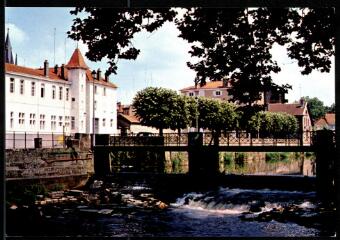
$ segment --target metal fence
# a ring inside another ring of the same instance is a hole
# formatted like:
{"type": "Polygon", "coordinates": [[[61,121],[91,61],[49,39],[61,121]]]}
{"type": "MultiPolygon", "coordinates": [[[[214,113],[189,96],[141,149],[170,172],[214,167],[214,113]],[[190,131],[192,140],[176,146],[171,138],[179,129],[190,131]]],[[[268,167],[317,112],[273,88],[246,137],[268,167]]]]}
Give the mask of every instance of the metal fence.
{"type": "MultiPolygon", "coordinates": [[[[218,139],[220,146],[307,146],[311,145],[313,141],[313,137],[315,132],[311,131],[306,131],[302,133],[288,134],[283,135],[279,136],[275,136],[268,134],[257,134],[246,132],[241,132],[232,131],[228,132],[222,132],[218,139]]],[[[131,146],[150,145],[154,145],[150,142],[153,137],[161,137],[157,134],[151,133],[146,136],[137,136],[133,134],[125,136],[116,135],[110,137],[110,145],[115,146],[131,146]]],[[[164,139],[164,146],[184,146],[188,145],[188,133],[164,133],[162,137],[164,139]]],[[[203,145],[214,145],[214,134],[211,132],[203,132],[203,145]]]]}
{"type": "Polygon", "coordinates": [[[7,131],[5,139],[7,144],[5,145],[6,149],[19,149],[42,148],[63,148],[67,145],[65,141],[68,137],[72,137],[68,134],[64,133],[52,132],[48,133],[30,132],[17,132],[19,131],[11,132],[7,131]]]}

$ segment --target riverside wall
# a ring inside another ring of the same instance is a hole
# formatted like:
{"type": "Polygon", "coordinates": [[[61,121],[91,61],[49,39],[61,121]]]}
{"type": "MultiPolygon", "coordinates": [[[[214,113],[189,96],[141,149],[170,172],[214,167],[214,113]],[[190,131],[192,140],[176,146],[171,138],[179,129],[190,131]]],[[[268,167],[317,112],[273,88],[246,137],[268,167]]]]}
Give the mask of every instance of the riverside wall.
{"type": "Polygon", "coordinates": [[[59,183],[65,186],[73,187],[78,185],[94,173],[94,169],[92,155],[89,151],[71,148],[59,149],[49,149],[7,149],[5,153],[6,165],[5,163],[6,174],[5,174],[7,182],[29,182],[38,180],[45,183],[59,183]]]}

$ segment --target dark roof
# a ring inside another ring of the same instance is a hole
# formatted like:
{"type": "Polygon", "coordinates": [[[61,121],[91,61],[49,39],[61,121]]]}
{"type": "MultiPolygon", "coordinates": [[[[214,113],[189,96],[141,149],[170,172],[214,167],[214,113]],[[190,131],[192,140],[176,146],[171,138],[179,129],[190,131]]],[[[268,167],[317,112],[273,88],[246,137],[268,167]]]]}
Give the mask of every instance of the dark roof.
{"type": "Polygon", "coordinates": [[[12,52],[12,48],[9,36],[9,29],[8,29],[6,38],[5,43],[5,63],[15,64],[14,63],[14,61],[12,52]]]}
{"type": "Polygon", "coordinates": [[[304,103],[301,107],[301,104],[300,103],[286,104],[278,103],[274,103],[272,104],[268,104],[268,111],[271,112],[284,112],[295,116],[299,116],[303,115],[306,105],[306,103],[304,103]]]}

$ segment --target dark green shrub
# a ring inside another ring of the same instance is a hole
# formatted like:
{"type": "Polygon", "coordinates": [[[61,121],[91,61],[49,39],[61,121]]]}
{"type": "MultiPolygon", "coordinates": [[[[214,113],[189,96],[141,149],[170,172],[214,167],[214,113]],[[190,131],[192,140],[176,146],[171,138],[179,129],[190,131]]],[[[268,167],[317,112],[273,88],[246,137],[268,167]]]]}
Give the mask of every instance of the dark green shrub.
{"type": "Polygon", "coordinates": [[[175,153],[171,159],[172,165],[172,172],[175,173],[181,173],[182,171],[181,165],[183,164],[184,158],[183,154],[180,152],[176,153],[175,153]]]}
{"type": "Polygon", "coordinates": [[[223,157],[223,161],[225,166],[230,166],[232,164],[233,160],[233,154],[231,153],[224,153],[223,157]]]}
{"type": "Polygon", "coordinates": [[[236,165],[239,167],[243,167],[245,163],[245,160],[247,156],[247,154],[242,152],[239,152],[235,154],[235,160],[234,160],[236,165]]]}
{"type": "Polygon", "coordinates": [[[265,156],[265,161],[268,162],[274,162],[283,161],[287,161],[289,157],[289,153],[285,152],[267,152],[265,156]]]}
{"type": "Polygon", "coordinates": [[[266,162],[275,162],[279,161],[280,157],[280,154],[277,152],[267,152],[265,156],[265,157],[266,162]]]}
{"type": "Polygon", "coordinates": [[[312,152],[306,152],[305,155],[307,158],[314,156],[314,153],[312,152]]]}
{"type": "Polygon", "coordinates": [[[34,184],[30,185],[21,185],[13,186],[8,189],[6,189],[6,201],[9,203],[14,203],[20,205],[27,205],[34,204],[34,203],[37,199],[37,195],[42,195],[46,196],[47,194],[47,190],[45,186],[41,184],[34,184]]]}

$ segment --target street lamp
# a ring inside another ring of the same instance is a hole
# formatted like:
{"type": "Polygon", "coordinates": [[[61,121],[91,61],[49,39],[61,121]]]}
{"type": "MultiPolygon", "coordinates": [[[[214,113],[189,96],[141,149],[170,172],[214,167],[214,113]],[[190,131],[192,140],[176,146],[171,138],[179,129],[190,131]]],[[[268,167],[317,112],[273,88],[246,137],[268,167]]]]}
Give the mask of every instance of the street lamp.
{"type": "Polygon", "coordinates": [[[198,97],[197,96],[195,97],[196,103],[196,132],[199,132],[198,125],[198,119],[199,115],[198,108],[198,97]]]}
{"type": "Polygon", "coordinates": [[[93,109],[93,113],[92,130],[92,135],[91,148],[93,152],[93,148],[95,144],[95,113],[94,98],[95,90],[95,86],[94,81],[95,83],[96,73],[94,69],[91,73],[93,80],[93,95],[92,99],[93,109]]]}

